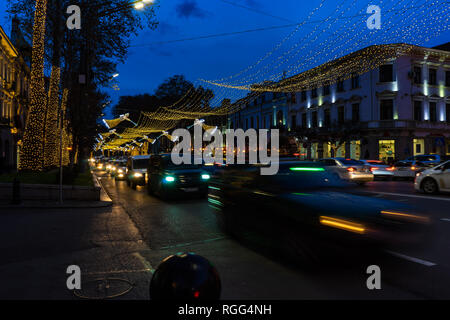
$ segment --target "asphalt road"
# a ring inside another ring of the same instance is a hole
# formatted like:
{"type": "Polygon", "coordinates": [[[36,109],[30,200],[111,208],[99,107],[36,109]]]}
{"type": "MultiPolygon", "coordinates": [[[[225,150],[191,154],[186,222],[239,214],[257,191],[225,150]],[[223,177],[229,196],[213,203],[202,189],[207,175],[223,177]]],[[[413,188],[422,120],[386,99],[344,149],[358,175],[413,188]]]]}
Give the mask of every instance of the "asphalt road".
{"type": "MultiPolygon", "coordinates": [[[[314,272],[306,272],[288,263],[275,253],[266,251],[262,248],[251,247],[227,236],[220,231],[216,222],[216,213],[208,205],[206,199],[182,199],[175,201],[166,202],[147,194],[145,187],[129,188],[124,181],[116,181],[99,171],[100,181],[114,203],[113,209],[126,213],[130,218],[127,223],[133,224],[129,228],[137,230],[144,246],[139,248],[135,253],[139,255],[141,266],[150,270],[141,281],[148,281],[152,272],[165,257],[178,252],[194,252],[208,258],[216,267],[221,275],[223,299],[405,299],[450,298],[450,195],[427,196],[415,193],[412,182],[403,181],[373,182],[360,188],[371,196],[391,199],[410,203],[422,212],[430,213],[435,220],[431,242],[418,247],[392,247],[385,251],[362,256],[349,256],[340,254],[332,261],[314,272]],[[368,290],[366,284],[367,277],[366,268],[373,263],[381,268],[382,290],[368,290]]],[[[129,298],[148,298],[148,296],[130,295],[129,298]]],[[[115,232],[110,229],[103,232],[115,232]]]]}

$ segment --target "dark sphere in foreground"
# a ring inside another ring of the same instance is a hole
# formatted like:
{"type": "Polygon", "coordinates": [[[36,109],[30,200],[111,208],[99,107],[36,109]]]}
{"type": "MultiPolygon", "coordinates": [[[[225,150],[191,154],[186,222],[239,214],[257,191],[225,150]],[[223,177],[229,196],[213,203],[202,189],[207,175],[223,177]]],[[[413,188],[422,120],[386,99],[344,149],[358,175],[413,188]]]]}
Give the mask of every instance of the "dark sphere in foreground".
{"type": "Polygon", "coordinates": [[[219,275],[215,267],[204,257],[191,253],[179,253],[165,258],[155,271],[151,280],[150,287],[150,297],[154,300],[181,300],[185,301],[200,300],[218,300],[220,297],[221,287],[221,283],[219,275]]]}

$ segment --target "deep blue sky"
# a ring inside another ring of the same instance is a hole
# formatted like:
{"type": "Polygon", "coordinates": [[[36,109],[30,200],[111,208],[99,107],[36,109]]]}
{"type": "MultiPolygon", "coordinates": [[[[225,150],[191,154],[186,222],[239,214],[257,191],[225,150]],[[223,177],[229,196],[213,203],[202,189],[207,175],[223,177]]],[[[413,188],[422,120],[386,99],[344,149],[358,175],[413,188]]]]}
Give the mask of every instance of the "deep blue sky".
{"type": "MultiPolygon", "coordinates": [[[[285,25],[304,20],[310,12],[320,4],[321,0],[300,1],[295,0],[159,0],[159,7],[156,11],[159,27],[155,30],[142,30],[138,36],[132,39],[132,43],[126,63],[118,66],[120,91],[108,90],[114,105],[120,95],[131,95],[143,93],[152,93],[163,80],[175,74],[184,74],[188,80],[198,83],[197,78],[216,79],[233,75],[258,61],[261,57],[295,29],[295,27],[284,28],[190,41],[170,43],[159,43],[168,41],[206,35],[285,25]],[[230,2],[251,8],[250,10],[226,2],[230,2]],[[255,11],[262,11],[266,15],[255,11]]],[[[336,38],[330,43],[333,47],[350,40],[353,47],[344,44],[344,51],[386,41],[381,37],[402,29],[401,23],[395,22],[392,29],[383,28],[387,24],[382,11],[382,29],[378,31],[368,31],[365,25],[365,17],[356,18],[354,30],[346,28],[347,36],[343,35],[342,39],[336,38]],[[352,34],[363,29],[365,35],[372,32],[365,42],[358,38],[352,39],[352,34]]],[[[397,5],[398,7],[418,5],[432,2],[424,0],[387,0],[383,1],[355,0],[326,0],[324,5],[311,20],[323,19],[332,14],[339,4],[344,3],[340,11],[345,16],[352,16],[367,8],[367,4],[375,4],[380,6],[382,10],[397,5]]],[[[334,21],[331,28],[324,29],[332,23],[324,23],[317,29],[326,31],[317,40],[310,43],[305,42],[305,46],[295,58],[289,59],[282,68],[295,65],[296,61],[311,56],[310,52],[324,47],[328,35],[341,25],[339,21],[334,21]]],[[[274,61],[304,35],[313,30],[317,23],[311,23],[301,27],[294,38],[289,39],[281,49],[271,56],[267,61],[274,61]]],[[[446,31],[438,37],[432,36],[429,41],[419,40],[415,44],[430,46],[448,42],[450,38],[450,32],[446,31]]],[[[321,55],[307,64],[308,68],[323,62],[327,57],[321,55]]],[[[9,23],[1,13],[1,25],[9,34],[10,28],[9,23]]],[[[0,0],[0,13],[4,12],[6,0],[0,0]]],[[[398,13],[391,19],[398,19],[402,14],[398,13]]],[[[405,19],[405,26],[411,19],[405,19]]],[[[398,37],[392,42],[400,42],[398,37]]]]}

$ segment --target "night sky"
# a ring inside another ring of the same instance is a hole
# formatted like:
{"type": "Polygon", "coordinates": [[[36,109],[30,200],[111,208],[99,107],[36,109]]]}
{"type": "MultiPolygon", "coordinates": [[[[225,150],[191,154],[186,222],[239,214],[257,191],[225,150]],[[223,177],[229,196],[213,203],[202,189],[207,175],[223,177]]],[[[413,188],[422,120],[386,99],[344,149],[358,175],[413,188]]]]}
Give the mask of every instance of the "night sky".
{"type": "MultiPolygon", "coordinates": [[[[159,25],[156,30],[142,30],[138,37],[133,38],[126,63],[118,66],[120,91],[108,90],[114,105],[120,95],[131,95],[143,93],[152,93],[163,80],[175,74],[182,74],[197,85],[202,84],[198,79],[217,79],[236,74],[256,62],[293,31],[296,27],[277,28],[212,38],[177,42],[169,41],[202,36],[287,25],[291,25],[303,20],[320,4],[321,0],[302,1],[298,0],[169,0],[160,0],[156,15],[159,25]]],[[[382,8],[382,29],[377,31],[369,31],[364,23],[368,16],[354,18],[351,23],[357,23],[352,28],[372,35],[365,40],[351,39],[352,29],[343,27],[342,38],[334,37],[330,46],[335,46],[342,42],[343,48],[339,53],[347,53],[371,44],[386,42],[387,36],[402,28],[402,23],[408,25],[410,19],[399,19],[402,14],[412,14],[412,11],[390,15],[397,20],[390,29],[383,29],[387,22],[383,17],[383,8],[421,5],[432,1],[410,1],[327,0],[311,20],[318,21],[329,16],[336,17],[335,8],[341,4],[340,14],[345,17],[355,15],[367,9],[368,4],[376,4],[382,8]],[[351,40],[352,46],[344,44],[351,40]]],[[[340,26],[341,20],[330,21],[319,24],[315,22],[304,25],[265,62],[277,59],[317,26],[320,35],[315,41],[305,42],[305,48],[274,71],[265,74],[254,80],[264,80],[279,71],[287,70],[299,60],[309,56],[316,50],[322,50],[329,39],[329,35],[340,26]]],[[[418,39],[416,45],[435,46],[449,41],[450,34],[448,30],[438,36],[432,36],[429,41],[418,39]]],[[[324,62],[330,57],[319,55],[302,68],[309,68],[324,62]]],[[[235,83],[253,80],[252,73],[248,72],[239,77],[234,79],[235,83]]],[[[11,26],[2,13],[1,23],[8,34],[11,26]]],[[[4,12],[5,0],[0,0],[0,12],[4,12]]],[[[226,93],[222,91],[219,95],[224,98],[226,93]]],[[[427,6],[421,10],[430,10],[427,6]]],[[[399,40],[392,35],[392,40],[399,40]]],[[[416,37],[412,36],[410,42],[416,37]]],[[[238,92],[233,95],[238,97],[238,92]]]]}

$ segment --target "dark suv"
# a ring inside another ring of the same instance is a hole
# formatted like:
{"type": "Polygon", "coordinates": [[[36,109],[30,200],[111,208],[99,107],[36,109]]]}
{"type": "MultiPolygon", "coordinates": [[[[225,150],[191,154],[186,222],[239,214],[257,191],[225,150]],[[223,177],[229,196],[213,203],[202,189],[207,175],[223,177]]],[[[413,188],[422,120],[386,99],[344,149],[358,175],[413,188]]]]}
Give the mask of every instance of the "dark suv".
{"type": "Polygon", "coordinates": [[[206,196],[207,192],[207,183],[210,178],[210,174],[203,169],[201,165],[191,164],[183,164],[177,165],[173,163],[170,154],[161,154],[159,155],[155,155],[150,158],[149,165],[147,170],[148,180],[148,187],[147,189],[149,194],[155,194],[163,198],[171,198],[176,195],[185,194],[194,194],[206,196]]]}

